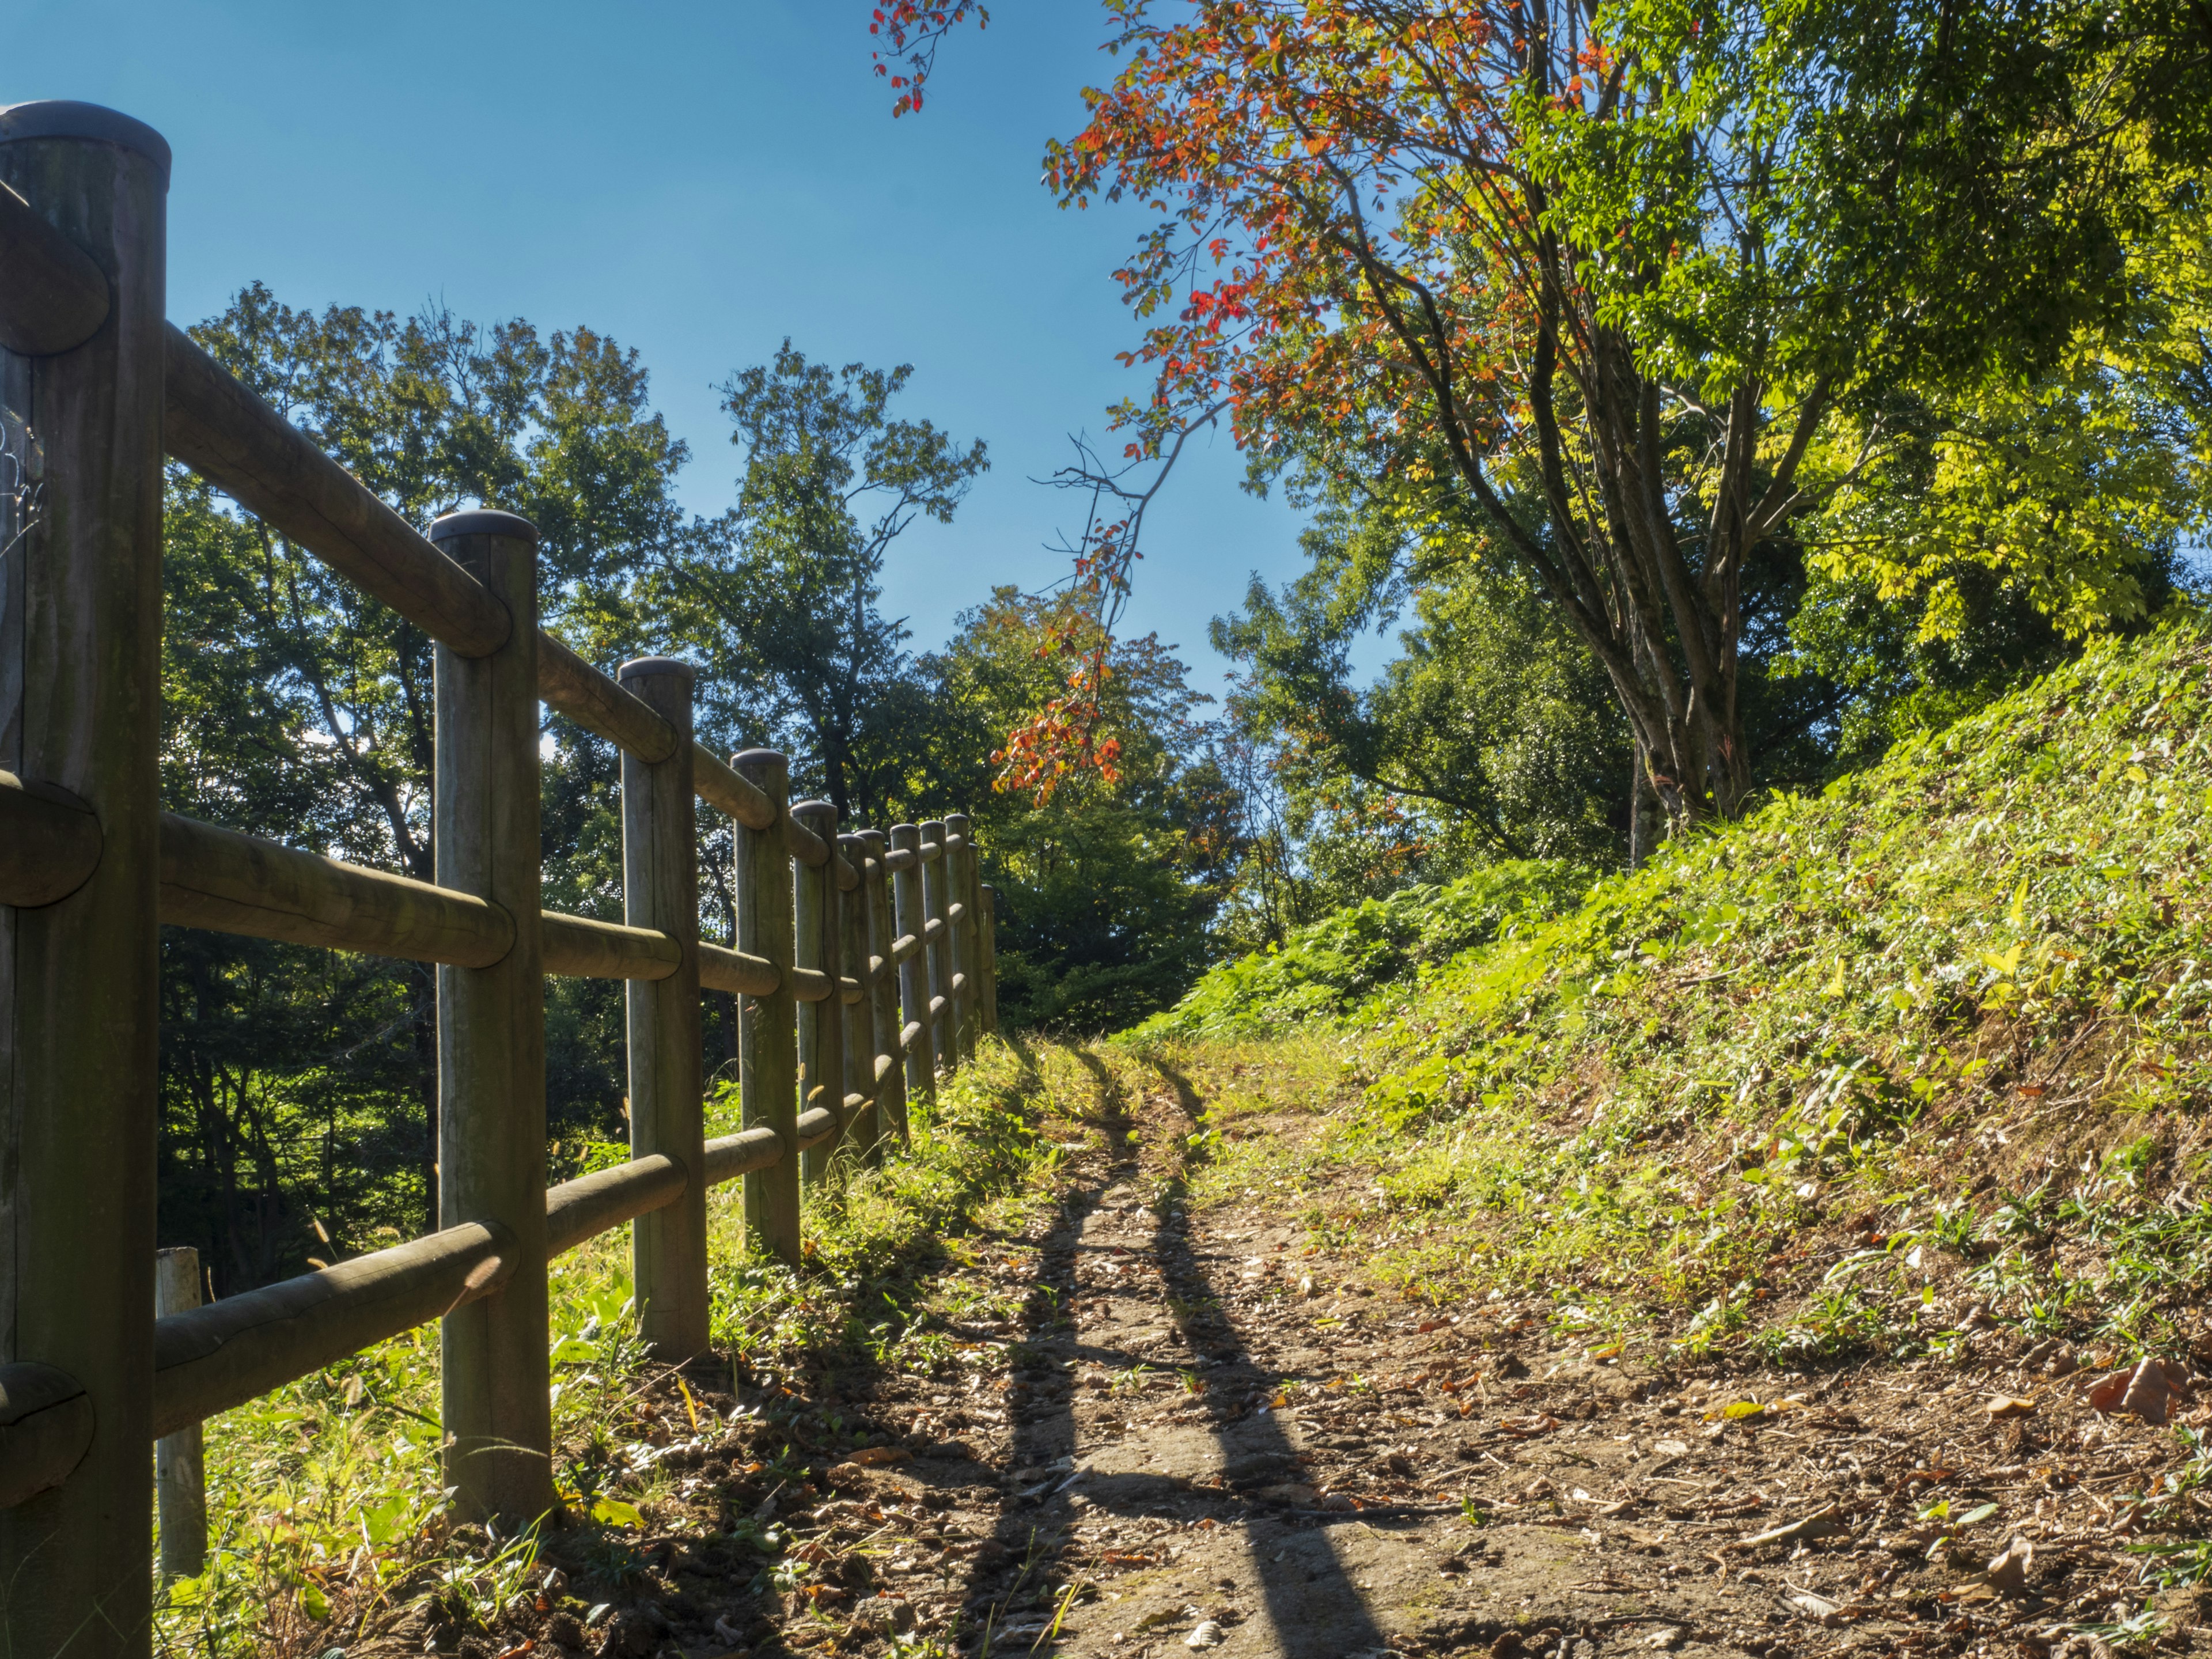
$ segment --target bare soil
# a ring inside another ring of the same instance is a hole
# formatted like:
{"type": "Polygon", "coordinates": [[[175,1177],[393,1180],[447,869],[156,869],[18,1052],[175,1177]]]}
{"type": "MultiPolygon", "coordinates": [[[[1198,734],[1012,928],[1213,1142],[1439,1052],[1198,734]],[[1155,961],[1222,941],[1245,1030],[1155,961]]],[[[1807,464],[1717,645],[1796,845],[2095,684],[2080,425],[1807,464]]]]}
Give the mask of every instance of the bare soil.
{"type": "MultiPolygon", "coordinates": [[[[966,1332],[999,1358],[947,1377],[851,1369],[693,1392],[735,1425],[712,1445],[688,1449],[687,1507],[664,1510],[623,1571],[571,1534],[548,1551],[568,1577],[494,1638],[421,1619],[390,1633],[391,1650],[600,1656],[904,1653],[1323,1659],[1385,1655],[1601,1655],[2063,1654],[2212,1650],[2194,1589],[2154,1590],[2128,1547],[2157,1504],[2197,1504],[2186,1437],[2087,1404],[2069,1356],[1995,1332],[1968,1365],[1866,1364],[1809,1375],[1680,1368],[1662,1342],[1622,1354],[1566,1339],[1506,1303],[1441,1310],[1377,1294],[1356,1257],[1317,1246],[1288,1207],[1190,1203],[1182,1160],[1200,1102],[1168,1072],[1141,1100],[1104,1091],[1103,1139],[1069,1161],[1057,1205],[975,1269],[1019,1299],[1018,1320],[966,1332]],[[700,1533],[749,1516],[792,1528],[781,1585],[759,1553],[700,1533]],[[780,1452],[810,1460],[805,1481],[769,1486],[757,1472],[780,1452]],[[843,1451],[858,1430],[875,1451],[843,1451]]],[[[1315,1121],[1289,1111],[1242,1121],[1295,1137],[1315,1121]]]]}

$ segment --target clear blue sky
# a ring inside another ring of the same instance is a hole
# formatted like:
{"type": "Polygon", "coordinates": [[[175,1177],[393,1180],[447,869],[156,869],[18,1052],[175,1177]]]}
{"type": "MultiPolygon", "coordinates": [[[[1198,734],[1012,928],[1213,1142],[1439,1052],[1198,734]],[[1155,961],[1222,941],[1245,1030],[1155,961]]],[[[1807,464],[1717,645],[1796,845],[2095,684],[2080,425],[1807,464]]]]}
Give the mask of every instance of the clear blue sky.
{"type": "MultiPolygon", "coordinates": [[[[736,459],[711,386],[737,367],[767,359],[785,334],[815,358],[915,365],[904,409],[989,442],[994,465],[951,529],[920,526],[894,554],[886,599],[928,647],[995,581],[1040,586],[1066,568],[1047,544],[1079,523],[1077,501],[1031,483],[1068,461],[1070,431],[1103,432],[1104,408],[1143,384],[1113,359],[1134,337],[1109,275],[1135,228],[1127,215],[1061,212],[1038,183],[1044,140],[1079,125],[1079,88],[1110,73],[1093,0],[1005,0],[987,33],[967,31],[945,48],[925,112],[893,121],[886,87],[870,72],[866,0],[729,0],[604,6],[560,0],[391,0],[376,7],[270,0],[11,0],[0,60],[0,102],[64,96],[105,103],[151,123],[174,147],[169,308],[179,321],[206,316],[252,278],[297,307],[343,301],[406,312],[433,298],[478,321],[522,315],[545,329],[586,323],[641,349],[659,409],[694,450],[682,496],[701,512],[727,504],[736,459]]],[[[1182,647],[1203,689],[1218,690],[1222,665],[1204,645],[1206,619],[1237,603],[1252,569],[1279,580],[1297,568],[1297,514],[1239,491],[1240,465],[1225,434],[1186,461],[1161,511],[1130,619],[1182,647]]]]}

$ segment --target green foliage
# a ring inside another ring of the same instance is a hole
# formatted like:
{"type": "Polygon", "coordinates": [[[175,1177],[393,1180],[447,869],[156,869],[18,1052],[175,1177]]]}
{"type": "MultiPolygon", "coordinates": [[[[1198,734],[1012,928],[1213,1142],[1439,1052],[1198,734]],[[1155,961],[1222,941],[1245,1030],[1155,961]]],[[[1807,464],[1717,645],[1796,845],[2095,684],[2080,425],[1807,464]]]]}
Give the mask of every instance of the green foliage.
{"type": "MultiPolygon", "coordinates": [[[[2103,641],[2033,685],[1942,732],[1905,737],[1881,762],[1817,793],[1782,798],[1741,823],[1673,843],[1643,872],[1600,880],[1578,906],[1526,921],[1368,999],[1340,1036],[1357,1101],[1295,1147],[1242,1140],[1210,1167],[1200,1195],[1218,1202],[1276,1184],[1340,1194],[1312,1205],[1312,1225],[1364,1240],[1382,1274],[1425,1298],[1542,1291],[1559,1320],[1662,1329],[1695,1350],[1737,1347],[1788,1364],[1869,1349],[1964,1353],[1959,1325],[1972,1304],[2033,1331],[2128,1352],[2184,1350],[2205,1339],[2198,1286],[2212,1251],[2212,1206],[2201,1199],[2203,1103],[2212,1096],[2212,914],[2201,900],[2212,770],[2212,619],[2185,608],[2142,639],[2103,641]],[[1364,1168],[1370,1197],[1346,1203],[1329,1170],[1364,1168]]],[[[1261,958],[1217,976],[1190,1000],[1230,1010],[1247,980],[1296,1008],[1310,992],[1261,958]]],[[[1187,1071],[1212,1064],[1196,1018],[1146,1030],[1187,1071]]]]}
{"type": "Polygon", "coordinates": [[[1413,887],[1352,906],[1292,932],[1283,944],[1215,967],[1173,1008],[1134,1028],[1127,1039],[1143,1045],[1172,1039],[1281,1033],[1312,1019],[1332,1020],[1354,1014],[1376,994],[1398,995],[1423,972],[1493,939],[1515,924],[1531,925],[1572,903],[1589,882],[1589,872],[1562,863],[1522,861],[1494,865],[1441,887],[1413,887]]]}

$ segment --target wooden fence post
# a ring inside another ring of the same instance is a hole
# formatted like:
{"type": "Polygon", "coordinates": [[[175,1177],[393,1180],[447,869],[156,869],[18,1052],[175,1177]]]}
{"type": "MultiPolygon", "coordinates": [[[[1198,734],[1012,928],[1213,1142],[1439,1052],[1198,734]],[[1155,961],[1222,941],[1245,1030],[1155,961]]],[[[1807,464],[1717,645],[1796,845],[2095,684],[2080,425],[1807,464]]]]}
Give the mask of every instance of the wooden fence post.
{"type": "Polygon", "coordinates": [[[91,1403],[89,1446],[61,1483],[0,1510],[0,1646],[11,1655],[127,1659],[150,1649],[158,935],[161,544],[167,144],[140,122],[94,106],[52,101],[0,110],[0,179],[90,258],[105,277],[108,303],[86,337],[39,358],[0,352],[0,403],[21,416],[42,457],[43,496],[32,525],[0,525],[0,769],[71,794],[96,817],[103,846],[91,875],[64,897],[34,908],[0,907],[0,1362],[45,1365],[73,1379],[91,1403]]]}
{"type": "Polygon", "coordinates": [[[958,926],[951,930],[953,970],[960,983],[953,1015],[955,1051],[963,1063],[973,1060],[980,999],[977,968],[978,908],[976,865],[972,842],[972,822],[965,814],[947,814],[947,835],[963,843],[957,853],[947,853],[947,904],[958,903],[963,913],[958,926]]]}
{"type": "Polygon", "coordinates": [[[891,873],[884,863],[889,850],[888,838],[880,829],[860,832],[868,853],[868,950],[880,963],[871,991],[869,1012],[874,1055],[888,1061],[888,1065],[872,1065],[872,1076],[880,1072],[876,1109],[879,1135],[895,1133],[902,1145],[909,1141],[905,1091],[905,1068],[899,1040],[901,1028],[898,991],[899,969],[890,958],[897,932],[893,919],[891,873]]]}
{"type": "Polygon", "coordinates": [[[979,956],[981,965],[980,1012],[981,1030],[994,1036],[998,1032],[996,959],[995,955],[995,887],[979,883],[979,956]]]}
{"type": "MultiPolygon", "coordinates": [[[[781,1138],[783,1154],[777,1163],[744,1177],[748,1230],[756,1246],[795,1268],[801,1261],[801,1217],[796,1127],[798,1055],[792,980],[786,973],[774,994],[743,997],[740,1005],[740,1087],[744,1126],[770,1127],[781,1138]]],[[[787,817],[788,769],[785,757],[773,750],[752,750],[733,756],[732,767],[773,802],[777,817],[764,830],[734,823],[734,876],[739,951],[781,964],[793,962],[794,934],[793,866],[782,832],[787,817]]]]}
{"type": "Polygon", "coordinates": [[[928,963],[923,1012],[918,1016],[930,1030],[933,1061],[948,1075],[957,1065],[951,978],[954,969],[948,880],[952,856],[942,849],[948,830],[944,820],[928,820],[919,826],[924,845],[935,844],[939,854],[921,867],[922,900],[926,921],[936,924],[934,941],[927,941],[924,953],[928,963]]]}
{"type": "Polygon", "coordinates": [[[913,855],[910,863],[894,875],[896,933],[916,939],[916,947],[900,966],[900,985],[902,1028],[915,1028],[914,1040],[903,1048],[906,1099],[909,1105],[915,1097],[935,1102],[933,1027],[928,1013],[930,969],[925,929],[927,913],[924,896],[923,870],[919,856],[922,830],[915,824],[896,824],[889,832],[892,848],[913,855]]]}
{"type": "MultiPolygon", "coordinates": [[[[197,1422],[155,1441],[155,1475],[161,1576],[198,1577],[205,1565],[207,1522],[204,1487],[203,1425],[197,1422]]],[[[189,1246],[160,1250],[156,1257],[155,1310],[158,1316],[183,1312],[203,1305],[199,1252],[189,1246]]]]}
{"type": "Polygon", "coordinates": [[[827,801],[812,800],[796,804],[790,809],[793,820],[814,834],[830,854],[820,866],[799,866],[796,871],[796,953],[792,959],[798,967],[815,969],[830,977],[830,995],[799,1006],[798,1031],[802,1109],[827,1108],[841,1127],[804,1153],[804,1179],[810,1187],[825,1179],[842,1139],[845,1088],[843,1005],[838,982],[841,934],[838,921],[841,898],[833,866],[838,847],[836,808],[827,801]]]}
{"type": "Polygon", "coordinates": [[[625,921],[677,939],[683,953],[676,972],[661,980],[628,980],[625,990],[631,1149],[634,1159],[664,1153],[681,1164],[690,1177],[684,1194],[674,1203],[636,1217],[633,1224],[634,1278],[641,1334],[657,1358],[678,1364],[708,1352],[709,1322],[696,855],[692,725],[694,671],[688,662],[648,657],[623,665],[618,681],[673,726],[678,738],[668,758],[650,764],[625,751],[622,763],[625,921]]]}
{"type": "Polygon", "coordinates": [[[837,848],[859,879],[854,888],[841,894],[839,906],[839,957],[842,973],[857,981],[860,1000],[845,1006],[843,1012],[845,1090],[848,1097],[863,1097],[866,1103],[857,1109],[846,1133],[857,1158],[866,1164],[880,1164],[881,1112],[875,1078],[875,1042],[872,986],[869,972],[869,848],[865,837],[855,832],[839,836],[837,848]]]}
{"type": "Polygon", "coordinates": [[[507,641],[489,656],[466,659],[441,644],[435,652],[434,847],[438,884],[496,904],[514,922],[514,946],[498,963],[476,969],[441,964],[438,973],[440,1225],[495,1223],[512,1237],[515,1267],[501,1290],[445,1316],[441,1339],[446,1475],[464,1515],[528,1522],[552,1508],[545,1196],[546,1118],[540,910],[539,735],[537,661],[537,532],[528,520],[499,511],[448,514],[432,526],[431,538],[509,610],[507,641]]]}

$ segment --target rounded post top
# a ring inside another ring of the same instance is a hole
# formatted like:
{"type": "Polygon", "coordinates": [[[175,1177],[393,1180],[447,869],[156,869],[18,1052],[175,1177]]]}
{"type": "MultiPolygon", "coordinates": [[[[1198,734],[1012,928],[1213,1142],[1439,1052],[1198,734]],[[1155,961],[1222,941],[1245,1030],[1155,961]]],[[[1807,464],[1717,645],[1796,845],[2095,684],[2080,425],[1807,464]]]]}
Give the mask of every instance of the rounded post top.
{"type": "Polygon", "coordinates": [[[921,838],[920,826],[910,823],[895,824],[890,829],[889,834],[891,845],[896,848],[910,851],[919,844],[921,838]]]}
{"type": "Polygon", "coordinates": [[[964,836],[971,822],[968,814],[954,812],[946,814],[944,821],[952,833],[964,836]]]}
{"type": "Polygon", "coordinates": [[[832,803],[823,799],[811,799],[793,803],[789,810],[793,817],[825,817],[833,827],[837,819],[837,810],[832,803]]]}
{"type": "Polygon", "coordinates": [[[130,150],[155,163],[165,191],[172,175],[172,150],[163,136],[146,124],[106,106],[79,100],[50,99],[0,106],[0,143],[40,138],[76,139],[112,143],[130,150]]]}
{"type": "Polygon", "coordinates": [[[636,678],[670,677],[678,678],[689,685],[696,681],[696,670],[693,665],[683,659],[659,656],[650,656],[625,662],[618,667],[617,678],[624,682],[636,678]]]}
{"type": "Polygon", "coordinates": [[[880,854],[886,842],[886,836],[884,830],[879,828],[866,828],[855,832],[857,837],[867,844],[872,854],[880,854]]]}
{"type": "Polygon", "coordinates": [[[932,841],[940,840],[945,830],[945,821],[939,817],[922,821],[919,827],[924,838],[932,841]]]}
{"type": "Polygon", "coordinates": [[[517,514],[496,509],[479,508],[446,514],[434,521],[428,534],[433,544],[470,535],[502,536],[526,540],[534,545],[539,541],[539,531],[530,520],[517,514]]]}
{"type": "Polygon", "coordinates": [[[733,769],[743,772],[771,770],[781,773],[787,770],[787,758],[782,752],[765,748],[755,748],[738,752],[732,756],[730,763],[733,769]]]}

